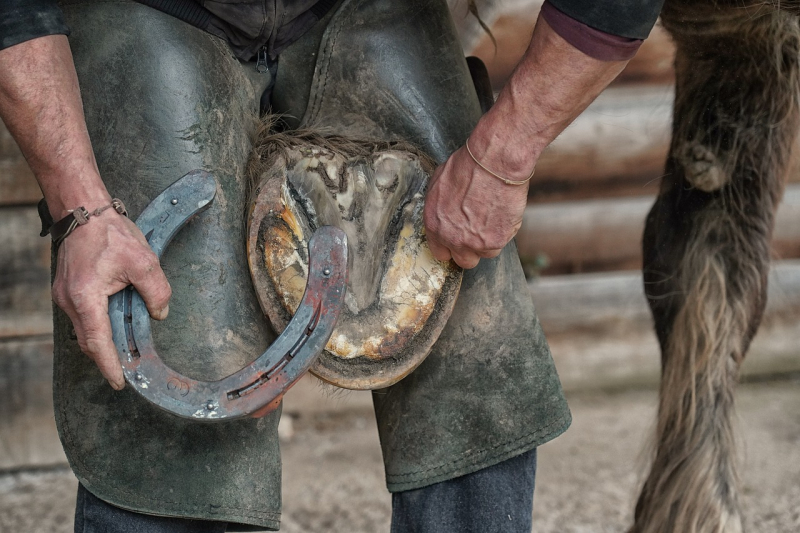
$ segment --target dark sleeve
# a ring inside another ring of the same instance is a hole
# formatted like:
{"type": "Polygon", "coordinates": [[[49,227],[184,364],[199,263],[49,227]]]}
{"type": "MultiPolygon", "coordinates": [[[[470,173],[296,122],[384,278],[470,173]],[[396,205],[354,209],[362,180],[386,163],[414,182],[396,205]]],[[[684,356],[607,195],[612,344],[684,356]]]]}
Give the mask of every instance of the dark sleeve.
{"type": "Polygon", "coordinates": [[[551,27],[557,33],[566,41],[579,50],[589,56],[602,61],[626,61],[631,59],[636,53],[643,42],[643,39],[633,39],[610,34],[591,27],[565,14],[552,5],[550,1],[546,0],[542,6],[540,15],[551,27]]]}
{"type": "Polygon", "coordinates": [[[0,0],[0,50],[35,38],[49,35],[60,34],[68,35],[69,31],[56,0],[0,0]]]}
{"type": "Polygon", "coordinates": [[[633,39],[644,39],[648,36],[660,13],[664,0],[546,0],[563,13],[593,28],[612,35],[633,39]]]}

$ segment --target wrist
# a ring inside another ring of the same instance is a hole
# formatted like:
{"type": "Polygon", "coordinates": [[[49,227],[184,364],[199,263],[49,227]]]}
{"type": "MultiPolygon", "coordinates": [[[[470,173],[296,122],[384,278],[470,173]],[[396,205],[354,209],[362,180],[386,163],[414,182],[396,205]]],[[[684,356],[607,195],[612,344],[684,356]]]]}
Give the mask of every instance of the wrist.
{"type": "Polygon", "coordinates": [[[88,224],[90,219],[103,216],[108,211],[113,211],[122,216],[127,216],[127,211],[122,201],[115,198],[109,203],[90,210],[81,205],[73,210],[65,217],[57,221],[49,220],[40,203],[39,210],[42,220],[42,231],[39,235],[44,236],[50,234],[55,245],[57,247],[70,235],[81,226],[88,224]]]}
{"type": "Polygon", "coordinates": [[[471,154],[484,166],[504,178],[513,181],[522,181],[528,179],[534,171],[539,156],[547,142],[540,142],[535,134],[517,128],[513,120],[491,117],[487,113],[468,138],[471,154]]]}
{"type": "Polygon", "coordinates": [[[69,214],[69,212],[81,207],[91,211],[102,206],[107,205],[111,202],[111,196],[100,179],[99,174],[91,174],[69,179],[62,177],[60,179],[40,180],[44,196],[51,215],[54,220],[59,220],[69,214]]]}
{"type": "Polygon", "coordinates": [[[523,179],[511,179],[496,172],[481,162],[473,153],[469,144],[469,140],[466,140],[464,148],[474,163],[476,165],[486,173],[490,175],[495,179],[503,183],[508,186],[527,186],[529,182],[532,178],[535,172],[535,165],[527,177],[523,179]]]}

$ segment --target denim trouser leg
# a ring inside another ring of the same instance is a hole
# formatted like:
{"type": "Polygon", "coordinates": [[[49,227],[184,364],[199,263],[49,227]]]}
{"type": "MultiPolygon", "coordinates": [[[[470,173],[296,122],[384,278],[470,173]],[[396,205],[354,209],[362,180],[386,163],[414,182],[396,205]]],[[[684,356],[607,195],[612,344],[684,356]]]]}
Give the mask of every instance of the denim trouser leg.
{"type": "Polygon", "coordinates": [[[467,475],[418,489],[393,494],[392,533],[530,533],[532,526],[532,510],[536,468],[536,448],[521,455],[467,475]]]}
{"type": "MultiPolygon", "coordinates": [[[[519,456],[467,475],[419,489],[394,493],[391,533],[530,533],[532,525],[531,518],[536,469],[536,448],[519,456]]],[[[75,521],[75,533],[225,533],[227,523],[151,516],[124,510],[103,502],[79,484],[75,521]]]]}
{"type": "Polygon", "coordinates": [[[227,523],[146,515],[125,510],[111,505],[97,498],[81,485],[79,485],[76,507],[75,522],[75,533],[224,533],[227,527],[227,523]]]}

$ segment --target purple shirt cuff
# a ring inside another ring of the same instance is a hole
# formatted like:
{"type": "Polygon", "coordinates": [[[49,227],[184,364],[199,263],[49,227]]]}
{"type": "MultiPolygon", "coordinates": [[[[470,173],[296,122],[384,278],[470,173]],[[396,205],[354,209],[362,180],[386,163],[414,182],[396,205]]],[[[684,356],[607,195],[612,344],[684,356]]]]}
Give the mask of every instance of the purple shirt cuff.
{"type": "Polygon", "coordinates": [[[623,61],[631,59],[637,52],[643,41],[639,39],[632,39],[614,35],[598,30],[576,20],[560,11],[545,0],[540,14],[556,33],[573,46],[590,57],[604,61],[623,61]]]}

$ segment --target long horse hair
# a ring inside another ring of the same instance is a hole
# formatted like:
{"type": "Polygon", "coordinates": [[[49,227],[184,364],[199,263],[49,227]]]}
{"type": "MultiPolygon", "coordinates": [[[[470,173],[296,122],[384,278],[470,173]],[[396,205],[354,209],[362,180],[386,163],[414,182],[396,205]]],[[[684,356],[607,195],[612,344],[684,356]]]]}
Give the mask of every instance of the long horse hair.
{"type": "Polygon", "coordinates": [[[735,435],[732,421],[735,389],[740,365],[759,324],[766,301],[766,285],[775,208],[782,194],[784,177],[800,121],[798,110],[800,31],[795,17],[774,9],[776,2],[667,0],[661,20],[676,42],[676,97],[672,142],[659,198],[648,217],[643,243],[645,285],[662,351],[662,375],[653,465],[638,500],[632,533],[737,533],[743,530],[739,509],[735,435]]]}

